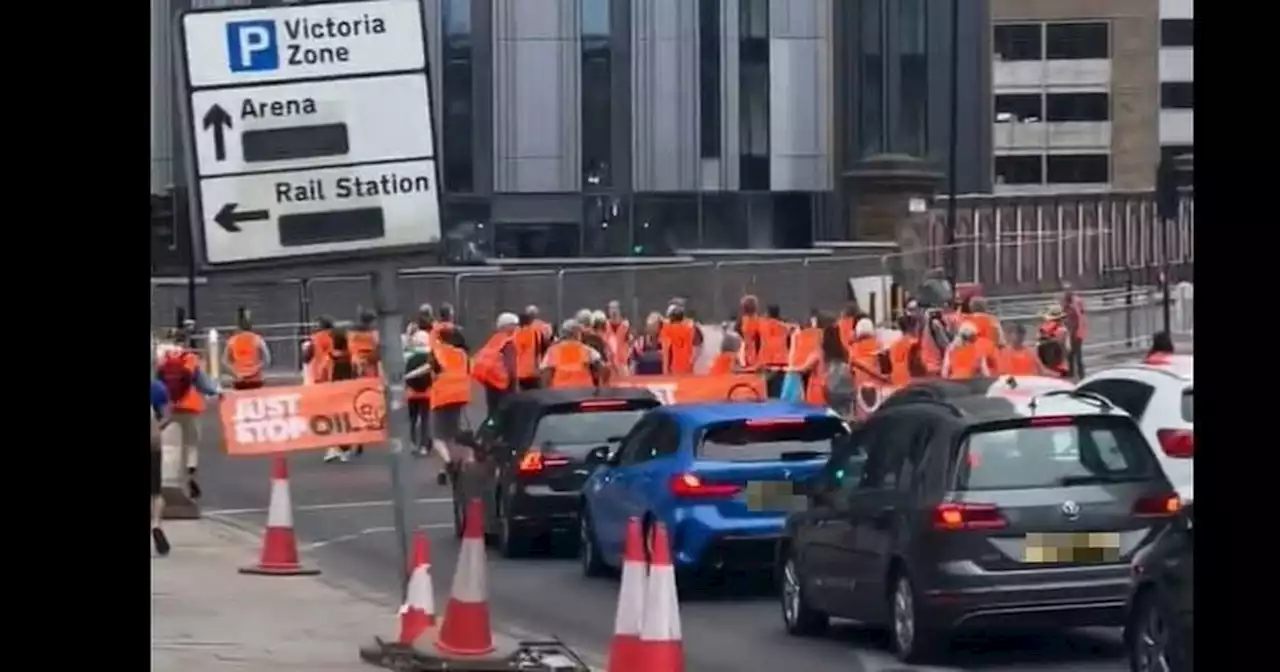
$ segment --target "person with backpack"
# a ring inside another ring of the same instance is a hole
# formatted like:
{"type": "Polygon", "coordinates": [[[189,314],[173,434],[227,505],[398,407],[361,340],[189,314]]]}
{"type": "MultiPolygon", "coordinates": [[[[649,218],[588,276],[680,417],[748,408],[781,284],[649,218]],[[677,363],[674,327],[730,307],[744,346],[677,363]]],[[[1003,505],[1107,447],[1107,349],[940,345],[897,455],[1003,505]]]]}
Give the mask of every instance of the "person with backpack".
{"type": "Polygon", "coordinates": [[[200,497],[201,491],[196,478],[198,463],[200,415],[204,412],[206,399],[219,397],[222,391],[204,373],[198,353],[183,344],[189,343],[185,333],[180,332],[176,335],[174,346],[164,352],[157,364],[156,379],[163,384],[171,405],[171,422],[180,429],[180,463],[186,467],[188,495],[194,500],[200,497]]]}
{"type": "Polygon", "coordinates": [[[433,373],[430,363],[430,336],[428,331],[418,330],[412,333],[405,355],[405,397],[409,420],[411,441],[414,455],[424,457],[430,454],[432,443],[430,416],[430,389],[433,373]]]}

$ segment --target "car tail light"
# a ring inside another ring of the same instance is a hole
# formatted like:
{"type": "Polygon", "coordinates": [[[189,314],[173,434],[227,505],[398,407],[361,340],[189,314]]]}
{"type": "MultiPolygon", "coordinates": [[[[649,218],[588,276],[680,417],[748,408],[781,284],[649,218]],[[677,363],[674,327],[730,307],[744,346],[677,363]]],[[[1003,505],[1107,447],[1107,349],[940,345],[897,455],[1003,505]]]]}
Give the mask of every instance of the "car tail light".
{"type": "Polygon", "coordinates": [[[1174,458],[1192,458],[1194,454],[1194,434],[1191,430],[1179,429],[1162,429],[1157,431],[1157,436],[1163,452],[1168,456],[1174,458]]]}
{"type": "Polygon", "coordinates": [[[992,504],[967,502],[961,503],[952,502],[940,504],[934,508],[934,529],[949,531],[968,530],[982,530],[999,529],[1006,526],[1007,522],[996,505],[992,504]]]}
{"type": "Polygon", "coordinates": [[[777,418],[773,419],[763,419],[749,420],[745,421],[744,425],[751,428],[785,426],[799,426],[805,424],[805,418],[777,418]]]}
{"type": "Polygon", "coordinates": [[[626,400],[591,400],[578,403],[579,409],[585,411],[607,409],[620,409],[628,407],[626,400]]]}
{"type": "Polygon", "coordinates": [[[520,474],[528,475],[542,472],[546,467],[553,466],[561,466],[569,463],[570,459],[563,457],[545,455],[540,449],[532,448],[525,452],[518,463],[517,470],[520,474]]]}
{"type": "Polygon", "coordinates": [[[1178,513],[1183,505],[1179,495],[1170,493],[1140,498],[1133,506],[1133,512],[1136,516],[1145,517],[1169,517],[1178,513]]]}
{"type": "Polygon", "coordinates": [[[670,482],[670,491],[674,496],[682,498],[717,498],[730,497],[741,491],[742,486],[733,484],[719,484],[705,483],[697,474],[685,473],[674,476],[670,482]]]}
{"type": "Polygon", "coordinates": [[[1043,416],[1030,418],[1028,422],[1028,426],[1041,427],[1065,426],[1073,424],[1074,420],[1071,416],[1043,416]]]}

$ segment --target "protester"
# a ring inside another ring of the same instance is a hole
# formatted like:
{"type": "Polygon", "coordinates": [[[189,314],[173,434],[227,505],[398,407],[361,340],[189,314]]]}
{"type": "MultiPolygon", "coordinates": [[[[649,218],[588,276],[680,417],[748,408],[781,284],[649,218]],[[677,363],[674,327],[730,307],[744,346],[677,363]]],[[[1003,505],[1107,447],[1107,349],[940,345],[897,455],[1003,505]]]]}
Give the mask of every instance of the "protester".
{"type": "Polygon", "coordinates": [[[163,485],[163,461],[162,432],[169,422],[168,397],[164,386],[153,379],[150,392],[151,422],[150,449],[151,469],[150,473],[152,505],[151,518],[151,535],[156,552],[162,556],[168,555],[171,549],[171,545],[162,527],[164,500],[162,491],[163,485]]]}
{"type": "Polygon", "coordinates": [[[481,384],[485,390],[486,408],[491,412],[497,409],[505,397],[518,389],[517,360],[514,336],[519,324],[519,319],[514,313],[504,312],[497,317],[495,324],[495,331],[473,359],[472,370],[472,378],[481,384]]]}
{"type": "Polygon", "coordinates": [[[461,432],[466,409],[471,400],[470,360],[464,347],[466,342],[458,330],[447,329],[440,332],[431,348],[430,357],[433,376],[430,399],[431,415],[431,430],[433,446],[442,461],[443,471],[437,474],[437,484],[446,485],[450,477],[462,463],[472,461],[469,448],[458,443],[457,438],[461,432]]]}
{"type": "Polygon", "coordinates": [[[233,376],[233,388],[238,390],[257,389],[263,386],[265,369],[271,367],[271,353],[265,341],[253,328],[248,311],[240,310],[237,320],[237,331],[227,339],[222,358],[223,367],[233,376]]]}
{"type": "Polygon", "coordinates": [[[172,414],[172,423],[178,427],[180,446],[180,463],[186,467],[188,495],[193,499],[198,499],[202,493],[196,478],[198,463],[200,418],[205,408],[205,398],[215,398],[221,395],[221,389],[206,376],[197,353],[183,344],[190,342],[185,334],[179,329],[175,334],[173,347],[167,350],[157,365],[157,378],[165,387],[172,414]]]}
{"type": "MultiPolygon", "coordinates": [[[[357,379],[358,375],[358,367],[352,352],[348,332],[341,328],[335,328],[331,330],[332,347],[329,356],[320,368],[317,382],[333,382],[357,379]]],[[[353,456],[363,454],[363,446],[343,445],[329,448],[323,459],[326,463],[337,461],[348,462],[353,456]]]]}
{"type": "Polygon", "coordinates": [[[659,375],[663,373],[663,351],[660,336],[663,320],[659,313],[654,312],[649,314],[646,320],[644,333],[634,341],[631,350],[630,356],[631,372],[637,375],[659,375]]]}
{"type": "Polygon", "coordinates": [[[432,443],[430,423],[430,386],[432,379],[429,355],[430,336],[428,331],[418,330],[413,333],[405,355],[405,397],[410,427],[410,439],[416,456],[426,456],[430,454],[432,443]]]}

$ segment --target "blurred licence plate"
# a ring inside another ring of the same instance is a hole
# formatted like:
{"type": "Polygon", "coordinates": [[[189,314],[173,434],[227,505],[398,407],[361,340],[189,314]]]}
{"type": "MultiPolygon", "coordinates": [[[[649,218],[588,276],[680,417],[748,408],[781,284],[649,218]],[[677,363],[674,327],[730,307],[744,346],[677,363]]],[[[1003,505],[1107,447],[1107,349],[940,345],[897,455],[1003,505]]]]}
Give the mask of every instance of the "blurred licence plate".
{"type": "Polygon", "coordinates": [[[1081,532],[1083,533],[1043,533],[1026,535],[1024,547],[1024,563],[1097,563],[1118,562],[1120,558],[1120,538],[1118,533],[1081,532]]]}
{"type": "Polygon", "coordinates": [[[744,502],[749,510],[760,512],[787,512],[799,510],[807,500],[804,496],[796,494],[794,484],[789,481],[750,481],[739,496],[740,500],[744,502]]]}

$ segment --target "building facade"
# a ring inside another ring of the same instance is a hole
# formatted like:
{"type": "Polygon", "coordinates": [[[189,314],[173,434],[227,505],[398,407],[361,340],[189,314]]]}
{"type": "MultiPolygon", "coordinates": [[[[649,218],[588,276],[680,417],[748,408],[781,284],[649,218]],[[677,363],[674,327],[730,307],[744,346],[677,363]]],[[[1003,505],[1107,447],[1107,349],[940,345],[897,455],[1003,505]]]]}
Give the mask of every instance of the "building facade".
{"type": "Polygon", "coordinates": [[[994,118],[994,192],[999,193],[1031,193],[1120,189],[1145,189],[1153,187],[1161,133],[1159,68],[1160,0],[991,0],[994,118]]]}
{"type": "MultiPolygon", "coordinates": [[[[428,33],[443,181],[443,217],[446,237],[503,257],[604,256],[665,253],[694,248],[797,248],[818,240],[857,237],[849,206],[857,194],[842,176],[866,156],[882,153],[911,154],[946,168],[950,109],[949,35],[953,0],[422,0],[428,33]]],[[[961,34],[959,192],[988,191],[992,176],[988,0],[958,2],[961,34]]],[[[167,120],[172,120],[171,94],[160,82],[153,106],[153,189],[181,181],[171,176],[180,159],[167,120]]],[[[172,39],[153,24],[153,48],[159,80],[165,79],[172,39]]],[[[236,0],[230,6],[282,4],[236,0]]],[[[164,0],[158,13],[181,11],[164,0]]]]}
{"type": "Polygon", "coordinates": [[[1159,121],[1159,139],[1162,155],[1173,156],[1194,153],[1194,0],[1159,0],[1160,36],[1159,59],[1160,104],[1159,121]]]}

